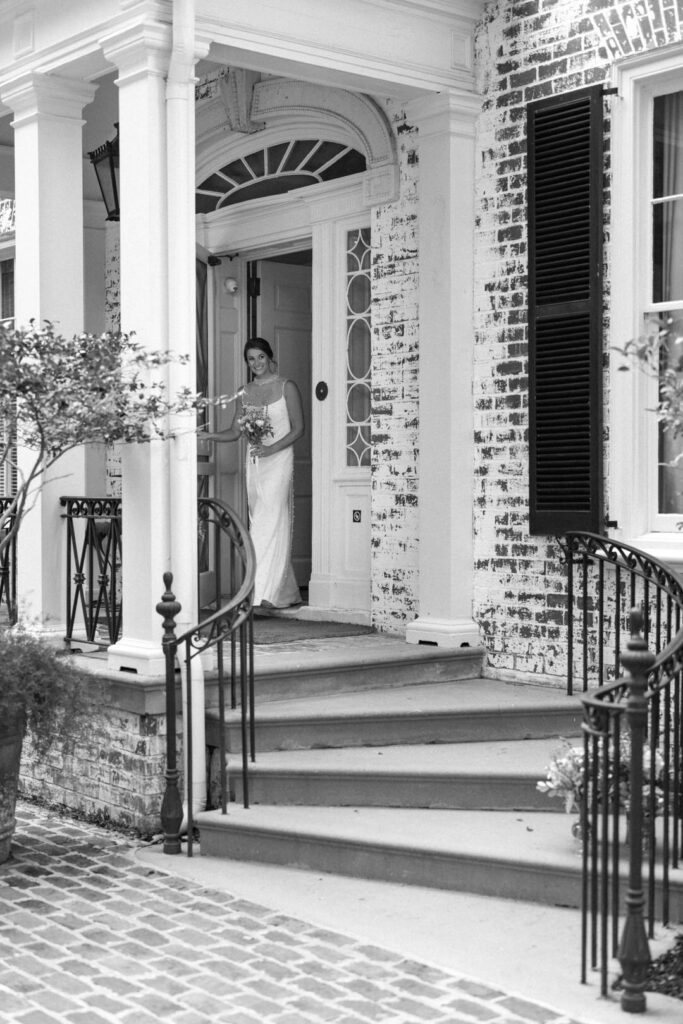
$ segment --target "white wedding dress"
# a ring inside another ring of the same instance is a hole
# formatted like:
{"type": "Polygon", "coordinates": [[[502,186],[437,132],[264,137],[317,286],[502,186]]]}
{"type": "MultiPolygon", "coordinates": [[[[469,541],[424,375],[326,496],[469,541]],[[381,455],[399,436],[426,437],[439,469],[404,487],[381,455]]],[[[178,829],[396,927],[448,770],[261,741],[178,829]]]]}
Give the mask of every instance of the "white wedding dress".
{"type": "MultiPolygon", "coordinates": [[[[278,609],[301,603],[301,597],[291,563],[291,551],[293,520],[293,445],[270,456],[254,460],[248,453],[246,475],[250,533],[256,553],[256,573],[253,605],[267,603],[278,609]]],[[[263,446],[269,446],[287,434],[291,428],[283,383],[281,397],[269,405],[255,407],[265,409],[273,429],[273,436],[264,439],[263,446]]],[[[255,408],[250,404],[244,408],[255,408]]]]}

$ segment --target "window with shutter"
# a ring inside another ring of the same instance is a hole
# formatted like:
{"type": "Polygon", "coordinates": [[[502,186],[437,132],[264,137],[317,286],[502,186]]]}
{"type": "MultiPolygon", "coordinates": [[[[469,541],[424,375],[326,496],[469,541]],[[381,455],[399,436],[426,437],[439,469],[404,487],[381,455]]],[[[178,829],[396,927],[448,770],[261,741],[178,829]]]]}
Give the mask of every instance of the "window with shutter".
{"type": "Polygon", "coordinates": [[[601,86],[530,103],[527,112],[528,144],[530,533],[555,534],[577,529],[603,531],[602,430],[602,199],[603,104],[601,86]]]}

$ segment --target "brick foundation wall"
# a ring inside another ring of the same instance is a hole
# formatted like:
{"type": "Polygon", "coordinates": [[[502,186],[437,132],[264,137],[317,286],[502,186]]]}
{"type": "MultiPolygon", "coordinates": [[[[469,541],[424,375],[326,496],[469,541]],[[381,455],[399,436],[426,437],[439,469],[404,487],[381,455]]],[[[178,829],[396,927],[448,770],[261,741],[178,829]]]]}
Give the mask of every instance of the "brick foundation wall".
{"type": "MultiPolygon", "coordinates": [[[[87,735],[77,734],[63,751],[55,746],[43,760],[38,760],[27,739],[23,744],[20,783],[20,790],[24,795],[37,797],[51,804],[63,805],[88,815],[96,814],[126,827],[134,827],[146,834],[159,833],[161,803],[165,786],[166,744],[166,718],[164,710],[164,681],[131,680],[110,682],[102,708],[90,720],[87,735]]],[[[181,723],[178,719],[179,764],[182,764],[182,746],[181,723]]],[[[101,677],[106,688],[106,679],[101,677]]]]}
{"type": "MultiPolygon", "coordinates": [[[[648,0],[639,4],[613,0],[493,0],[487,5],[476,43],[477,85],[485,100],[478,128],[479,167],[476,198],[477,220],[475,246],[475,366],[474,389],[475,439],[475,618],[480,624],[488,646],[488,673],[515,676],[531,673],[561,684],[566,670],[565,618],[562,596],[566,577],[555,539],[528,535],[528,379],[526,201],[526,102],[607,81],[613,60],[682,39],[683,7],[679,0],[648,0]]],[[[605,99],[605,271],[606,303],[609,293],[610,99],[605,99]]],[[[605,352],[611,343],[606,322],[605,352]]],[[[605,379],[605,402],[609,400],[609,381],[605,379]]],[[[606,484],[610,469],[605,459],[606,484]]]]}
{"type": "Polygon", "coordinates": [[[371,534],[372,622],[379,630],[398,633],[417,615],[418,541],[417,485],[418,481],[418,243],[417,232],[418,164],[417,133],[399,107],[388,105],[386,112],[396,134],[400,187],[398,201],[374,209],[372,223],[372,433],[373,437],[371,534]]]}

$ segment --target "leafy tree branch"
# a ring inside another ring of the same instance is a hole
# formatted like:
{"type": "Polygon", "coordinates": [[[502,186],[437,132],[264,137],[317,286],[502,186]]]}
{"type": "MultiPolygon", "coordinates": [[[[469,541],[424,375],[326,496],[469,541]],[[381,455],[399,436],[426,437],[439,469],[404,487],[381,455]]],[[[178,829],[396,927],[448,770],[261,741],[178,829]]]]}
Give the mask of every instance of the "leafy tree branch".
{"type": "Polygon", "coordinates": [[[32,500],[45,482],[45,474],[64,454],[83,444],[143,443],[171,436],[168,424],[171,416],[214,403],[187,388],[170,397],[162,377],[167,363],[187,361],[171,353],[146,350],[132,334],[80,334],[69,338],[58,333],[50,322],[39,328],[33,321],[26,329],[0,324],[0,432],[0,465],[15,467],[18,485],[7,510],[0,514],[0,555],[15,536],[32,500]],[[32,455],[17,462],[17,447],[32,455]]]}

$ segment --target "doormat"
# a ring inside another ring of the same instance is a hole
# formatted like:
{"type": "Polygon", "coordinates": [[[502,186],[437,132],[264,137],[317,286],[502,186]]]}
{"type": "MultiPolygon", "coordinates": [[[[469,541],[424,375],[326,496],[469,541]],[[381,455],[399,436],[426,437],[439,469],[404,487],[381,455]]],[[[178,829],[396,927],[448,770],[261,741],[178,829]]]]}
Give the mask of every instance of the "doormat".
{"type": "Polygon", "coordinates": [[[269,617],[254,615],[254,645],[262,645],[293,642],[303,640],[312,640],[339,637],[366,635],[374,632],[373,627],[350,623],[304,620],[275,616],[269,617]]]}

